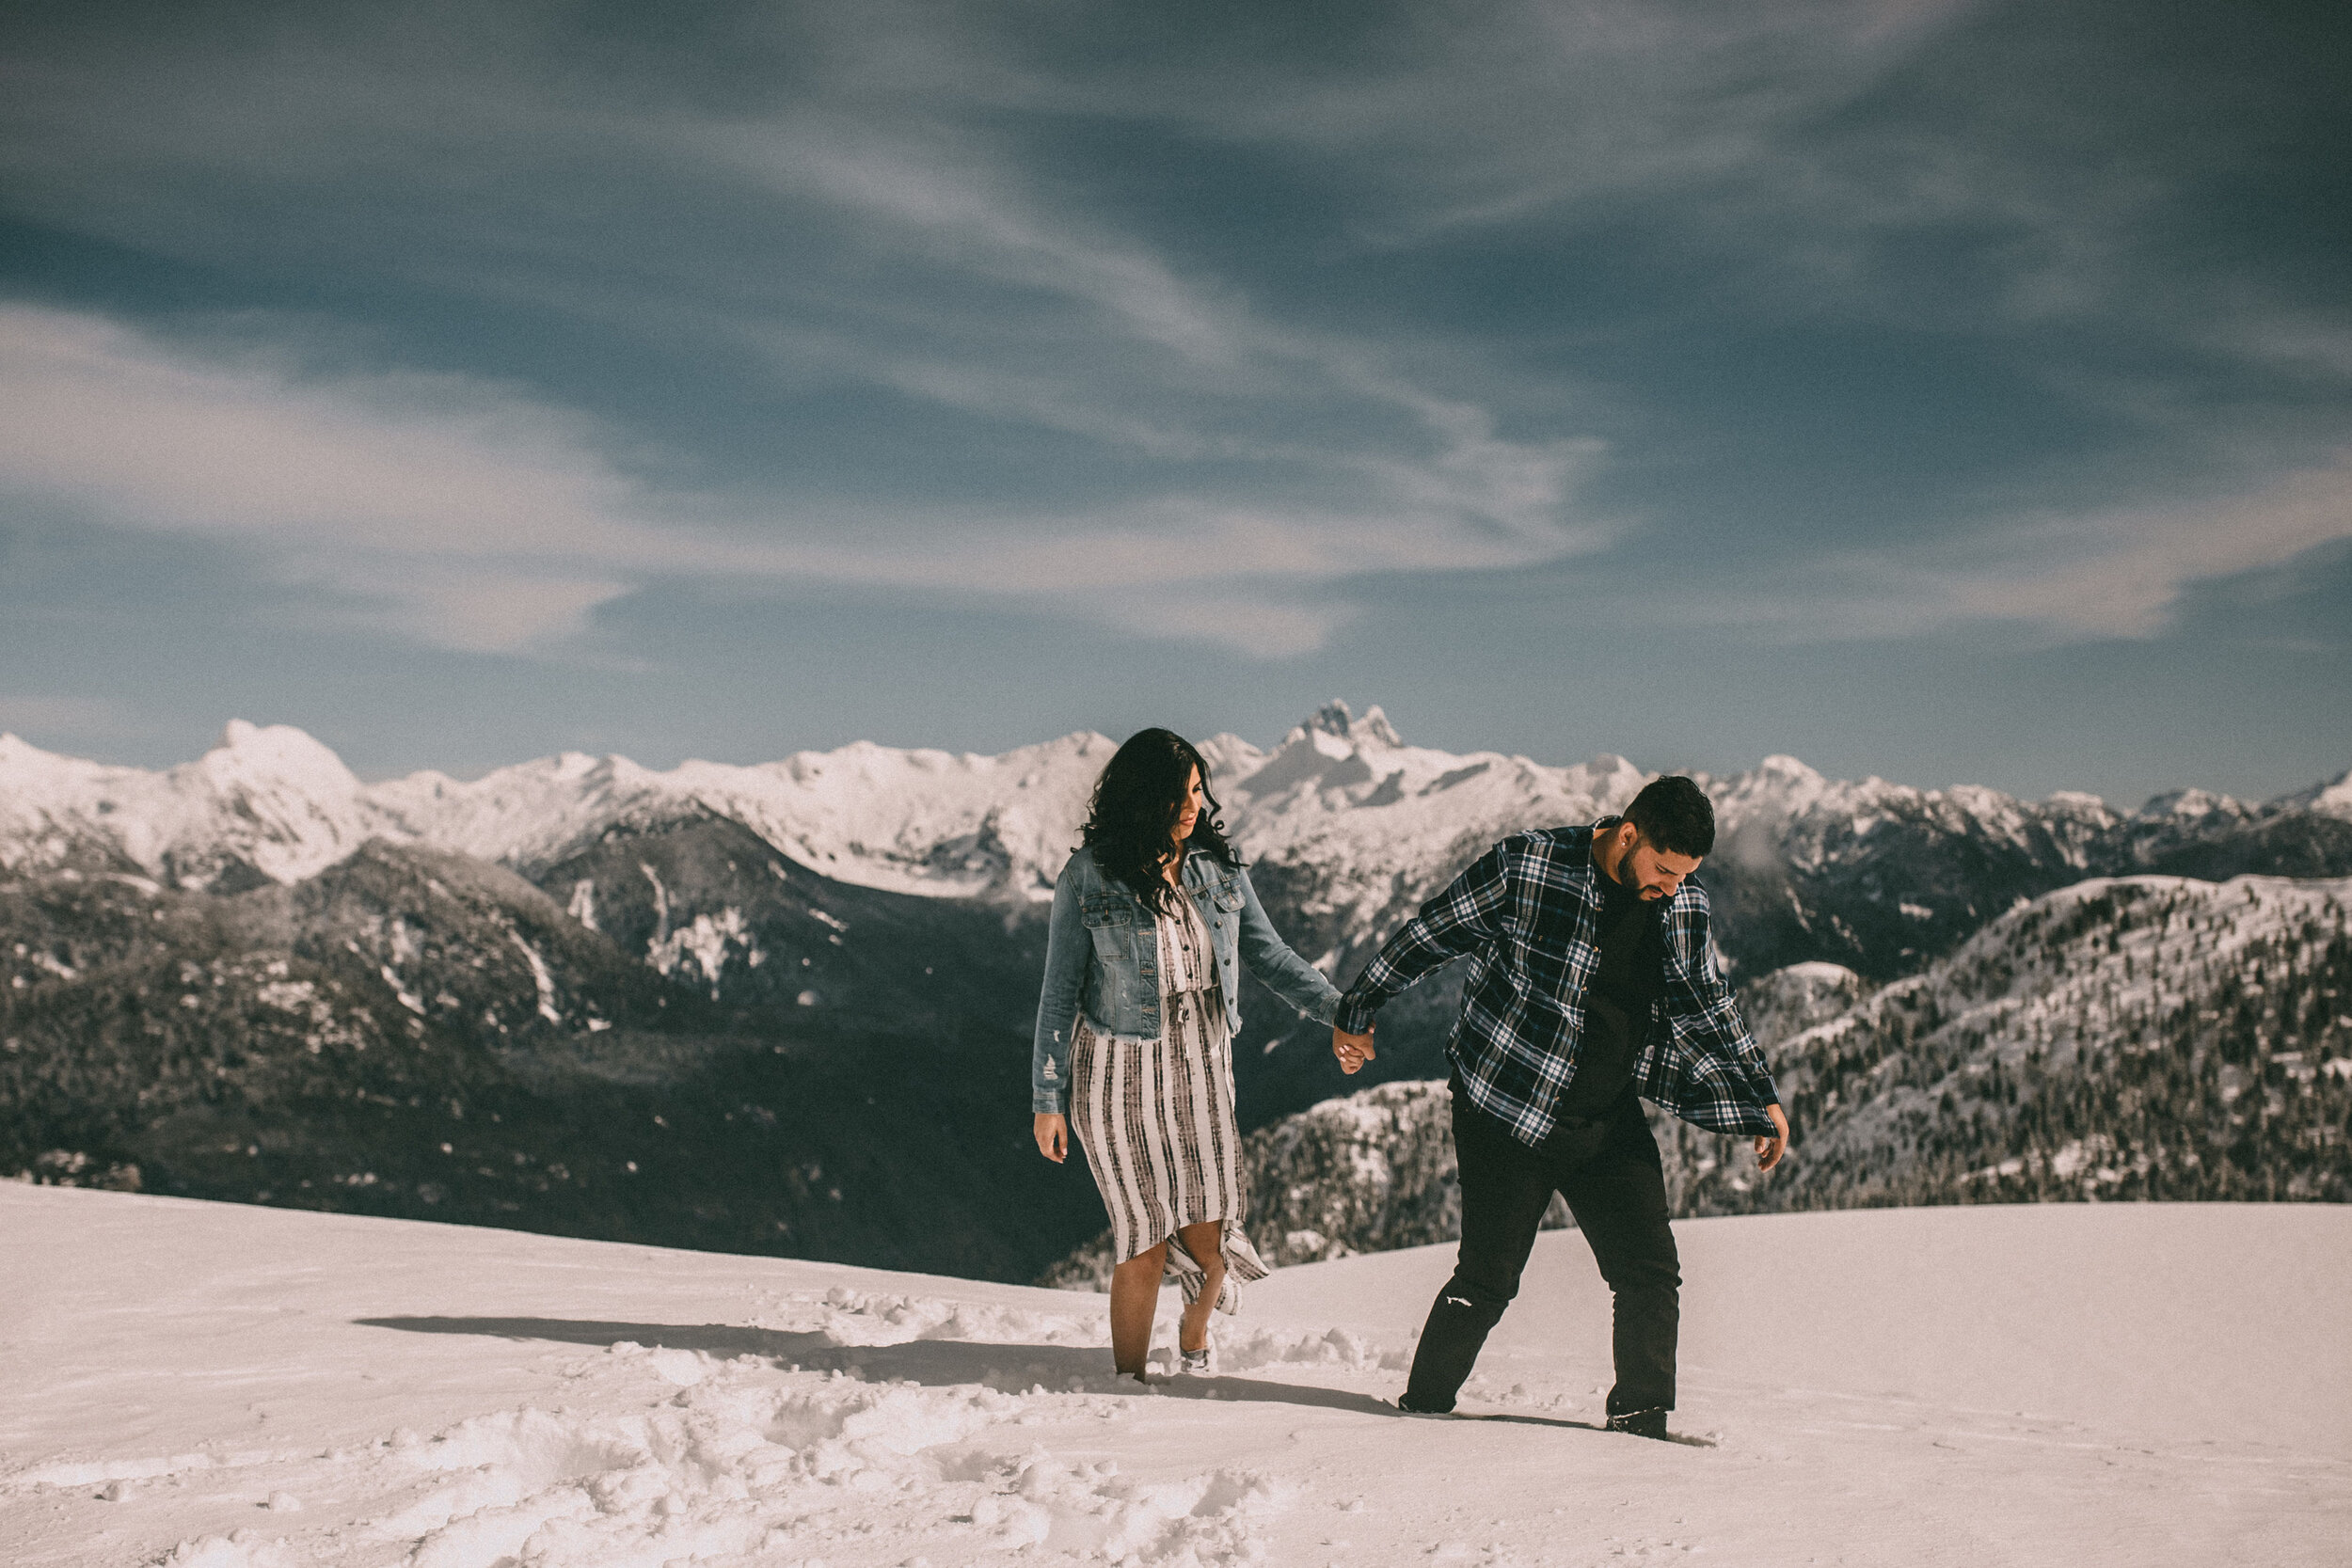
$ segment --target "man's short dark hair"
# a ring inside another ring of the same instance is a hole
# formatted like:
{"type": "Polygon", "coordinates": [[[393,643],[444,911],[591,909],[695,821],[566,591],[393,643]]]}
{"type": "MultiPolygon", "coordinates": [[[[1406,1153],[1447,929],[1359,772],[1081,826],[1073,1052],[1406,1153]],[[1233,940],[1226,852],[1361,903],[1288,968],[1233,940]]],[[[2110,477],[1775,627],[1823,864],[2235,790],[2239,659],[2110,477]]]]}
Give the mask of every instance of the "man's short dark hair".
{"type": "Polygon", "coordinates": [[[1715,835],[1714,812],[1710,799],[1687,776],[1673,775],[1657,778],[1640,790],[1624,815],[1656,849],[1697,859],[1704,858],[1711,849],[1715,835]]]}

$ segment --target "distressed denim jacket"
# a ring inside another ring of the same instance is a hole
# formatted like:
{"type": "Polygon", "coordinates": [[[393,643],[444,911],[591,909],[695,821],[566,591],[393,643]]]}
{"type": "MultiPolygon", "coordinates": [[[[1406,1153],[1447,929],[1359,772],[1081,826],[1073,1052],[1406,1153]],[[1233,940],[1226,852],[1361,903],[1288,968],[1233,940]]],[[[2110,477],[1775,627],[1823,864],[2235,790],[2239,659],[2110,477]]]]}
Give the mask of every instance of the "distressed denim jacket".
{"type": "MultiPolygon", "coordinates": [[[[1163,1025],[1155,914],[1125,885],[1104,876],[1088,849],[1074,852],[1057,881],[1032,1058],[1033,1112],[1060,1114],[1066,1111],[1072,1039],[1081,1011],[1098,1034],[1154,1038],[1163,1025]]],[[[1292,951],[1272,927],[1246,874],[1198,849],[1188,852],[1180,876],[1184,888],[1197,902],[1210,932],[1230,1031],[1239,1030],[1240,965],[1307,1017],[1328,1023],[1340,998],[1333,983],[1292,951]]]]}

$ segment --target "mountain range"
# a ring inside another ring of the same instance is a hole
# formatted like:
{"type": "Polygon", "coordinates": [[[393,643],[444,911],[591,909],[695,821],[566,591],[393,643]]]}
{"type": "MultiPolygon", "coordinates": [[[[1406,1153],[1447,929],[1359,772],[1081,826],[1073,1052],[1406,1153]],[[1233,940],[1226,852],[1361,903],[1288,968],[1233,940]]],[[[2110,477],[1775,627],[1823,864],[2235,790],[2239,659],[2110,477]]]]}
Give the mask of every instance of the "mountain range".
{"type": "MultiPolygon", "coordinates": [[[[368,784],[301,731],[236,723],[198,761],[157,772],[77,760],[0,737],[0,1164],[40,1178],[1027,1278],[1100,1227],[1090,1185],[1035,1159],[1021,1109],[1045,901],[1112,741],[1086,733],[991,757],[859,745],[750,768],[694,762],[663,772],[574,752],[460,782],[433,772],[368,784]]],[[[1706,865],[1725,964],[1760,1008],[1823,965],[1881,1008],[2017,908],[2093,879],[2352,876],[2352,776],[2259,806],[2185,790],[2125,814],[2086,795],[2026,802],[1990,790],[1836,782],[1784,757],[1703,783],[1719,806],[1720,845],[1706,865]]],[[[1302,953],[1344,981],[1409,911],[1497,837],[1616,810],[1649,775],[1614,755],[1570,767],[1407,746],[1381,715],[1330,705],[1268,750],[1227,735],[1202,742],[1231,831],[1278,926],[1302,953]]],[[[1339,1079],[1319,1032],[1252,987],[1239,1057],[1244,1124],[1259,1130],[1367,1083],[1433,1078],[1454,991],[1440,976],[1384,1013],[1382,1055],[1365,1080],[1339,1079]]],[[[1696,1180],[1692,1204],[1733,1203],[1724,1180],[1696,1180]]],[[[1885,1130],[1855,1121],[1856,1150],[1885,1130]]]]}

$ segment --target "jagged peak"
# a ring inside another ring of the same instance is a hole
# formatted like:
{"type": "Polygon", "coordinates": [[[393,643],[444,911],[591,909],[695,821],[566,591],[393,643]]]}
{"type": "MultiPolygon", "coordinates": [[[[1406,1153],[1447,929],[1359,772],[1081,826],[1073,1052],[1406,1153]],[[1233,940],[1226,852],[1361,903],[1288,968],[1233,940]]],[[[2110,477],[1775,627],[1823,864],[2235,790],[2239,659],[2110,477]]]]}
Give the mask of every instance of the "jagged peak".
{"type": "Polygon", "coordinates": [[[2302,810],[2324,816],[2352,820],[2352,768],[2331,780],[2271,802],[2271,811],[2302,810]]]}
{"type": "Polygon", "coordinates": [[[2049,795],[2042,803],[2046,809],[2069,811],[2095,817],[2102,817],[2113,815],[2103,797],[2091,792],[2072,790],[2058,790],[2049,795]]]}
{"type": "Polygon", "coordinates": [[[1784,753],[1775,753],[1762,758],[1756,770],[1757,774],[1779,780],[1807,783],[1826,782],[1823,775],[1798,757],[1784,753]]]}
{"type": "Polygon", "coordinates": [[[2163,818],[2202,818],[2217,815],[2244,816],[2247,808],[2231,796],[2191,787],[2169,791],[2150,798],[2137,815],[2143,819],[2163,818]]]}
{"type": "Polygon", "coordinates": [[[1285,742],[1319,735],[1359,745],[1368,743],[1390,747],[1400,747],[1405,743],[1378,705],[1371,706],[1359,719],[1345,701],[1335,697],[1292,731],[1285,742]]]}
{"type": "Polygon", "coordinates": [[[1351,729],[1351,734],[1359,739],[1370,739],[1390,747],[1403,746],[1404,742],[1379,705],[1375,705],[1369,708],[1351,729]]]}
{"type": "Polygon", "coordinates": [[[1348,704],[1341,699],[1333,698],[1304,721],[1300,728],[1311,732],[1317,731],[1343,737],[1348,736],[1353,726],[1353,715],[1348,704]]]}
{"type": "Polygon", "coordinates": [[[289,725],[260,725],[234,718],[224,728],[218,743],[196,764],[203,772],[216,777],[225,773],[258,775],[308,787],[323,787],[339,794],[356,791],[360,785],[338,753],[302,729],[289,725]]]}

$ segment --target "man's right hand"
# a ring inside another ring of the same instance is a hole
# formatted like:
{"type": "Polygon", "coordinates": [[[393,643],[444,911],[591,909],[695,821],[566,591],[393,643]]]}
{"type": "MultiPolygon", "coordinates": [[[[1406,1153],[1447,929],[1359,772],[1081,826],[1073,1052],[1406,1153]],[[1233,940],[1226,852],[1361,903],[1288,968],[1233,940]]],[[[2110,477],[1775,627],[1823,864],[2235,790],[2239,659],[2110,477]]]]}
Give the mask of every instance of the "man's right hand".
{"type": "Polygon", "coordinates": [[[1376,1057],[1372,1032],[1352,1035],[1335,1024],[1333,1028],[1333,1052],[1344,1072],[1351,1075],[1359,1071],[1365,1062],[1376,1057]]]}

